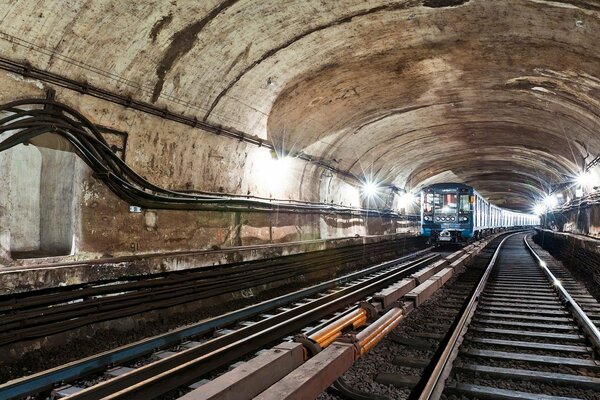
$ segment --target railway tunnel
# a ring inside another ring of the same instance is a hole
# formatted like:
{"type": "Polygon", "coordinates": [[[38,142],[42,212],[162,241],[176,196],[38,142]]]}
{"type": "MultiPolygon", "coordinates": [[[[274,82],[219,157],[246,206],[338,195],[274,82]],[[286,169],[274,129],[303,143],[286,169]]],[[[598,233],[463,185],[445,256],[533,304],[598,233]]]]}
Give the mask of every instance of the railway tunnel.
{"type": "Polygon", "coordinates": [[[389,398],[600,398],[600,365],[596,360],[600,336],[600,133],[600,2],[593,0],[421,0],[263,1],[239,0],[115,2],[111,0],[52,2],[26,1],[0,2],[0,343],[0,398],[187,398],[389,398]],[[452,247],[438,242],[464,218],[465,230],[452,247]],[[469,188],[472,192],[431,192],[445,185],[469,188]],[[428,223],[436,224],[440,236],[426,236],[428,223]]]}

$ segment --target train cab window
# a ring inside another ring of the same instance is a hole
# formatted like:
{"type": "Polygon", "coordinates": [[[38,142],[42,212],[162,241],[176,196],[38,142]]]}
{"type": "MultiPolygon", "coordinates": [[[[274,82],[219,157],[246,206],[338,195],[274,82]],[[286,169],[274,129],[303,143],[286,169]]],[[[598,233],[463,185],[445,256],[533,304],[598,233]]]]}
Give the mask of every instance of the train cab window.
{"type": "Polygon", "coordinates": [[[460,195],[459,198],[459,211],[462,212],[467,212],[471,211],[471,207],[470,202],[469,195],[460,195]]]}
{"type": "Polygon", "coordinates": [[[458,194],[444,194],[439,196],[441,201],[436,202],[436,210],[440,208],[442,213],[456,213],[457,208],[458,206],[457,201],[458,203],[458,194]]]}

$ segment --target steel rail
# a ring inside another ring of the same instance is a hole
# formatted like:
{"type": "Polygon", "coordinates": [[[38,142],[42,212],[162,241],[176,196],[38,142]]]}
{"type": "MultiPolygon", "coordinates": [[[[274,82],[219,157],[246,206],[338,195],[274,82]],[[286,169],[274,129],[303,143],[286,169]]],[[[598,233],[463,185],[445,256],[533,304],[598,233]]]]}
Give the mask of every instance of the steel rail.
{"type": "Polygon", "coordinates": [[[434,255],[399,266],[378,276],[370,278],[359,283],[269,318],[220,337],[205,342],[200,345],[81,391],[70,398],[79,400],[112,399],[152,398],[177,387],[192,383],[203,375],[219,367],[223,366],[248,353],[301,329],[314,321],[329,315],[343,307],[351,304],[423,267],[438,257],[434,255]]]}
{"type": "Polygon", "coordinates": [[[154,350],[172,346],[187,338],[208,333],[218,328],[229,325],[316,294],[391,267],[396,264],[404,262],[416,257],[423,257],[429,250],[424,250],[337,278],[269,300],[238,310],[160,335],[146,339],[108,351],[28,376],[10,381],[0,385],[0,398],[5,399],[15,398],[38,392],[50,388],[58,382],[71,381],[106,368],[110,365],[114,365],[149,354],[154,350]]]}
{"type": "Polygon", "coordinates": [[[517,232],[508,235],[504,237],[496,249],[485,270],[477,286],[470,297],[468,302],[445,347],[425,385],[418,398],[420,400],[426,400],[439,399],[444,388],[445,382],[451,371],[453,362],[458,353],[458,348],[467,329],[470,321],[477,307],[481,293],[484,288],[499,255],[503,244],[511,237],[521,232],[517,232]]]}
{"type": "Polygon", "coordinates": [[[593,346],[597,352],[600,352],[600,332],[595,325],[568,292],[561,283],[550,270],[546,264],[533,249],[526,239],[532,235],[526,235],[523,239],[526,246],[529,251],[548,278],[552,285],[558,293],[573,316],[587,336],[593,346]]]}

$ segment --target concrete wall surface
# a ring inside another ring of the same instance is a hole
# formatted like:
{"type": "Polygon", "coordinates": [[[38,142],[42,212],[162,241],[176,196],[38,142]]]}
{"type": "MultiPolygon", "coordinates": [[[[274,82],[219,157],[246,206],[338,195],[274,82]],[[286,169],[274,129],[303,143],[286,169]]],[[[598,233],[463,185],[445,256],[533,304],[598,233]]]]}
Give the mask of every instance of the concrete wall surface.
{"type": "MultiPolygon", "coordinates": [[[[3,187],[9,190],[0,192],[0,265],[15,267],[135,255],[228,248],[243,246],[360,236],[418,232],[417,222],[403,218],[327,213],[252,212],[200,211],[146,209],[130,213],[130,204],[120,199],[101,181],[95,178],[67,141],[55,134],[46,133],[29,145],[19,145],[0,154],[3,187]]],[[[297,159],[278,160],[266,149],[183,125],[59,87],[53,87],[56,100],[75,108],[97,125],[122,133],[122,158],[132,169],[152,183],[171,190],[190,192],[196,191],[326,203],[360,207],[362,202],[359,183],[337,175],[320,166],[297,159]]],[[[51,87],[43,82],[23,79],[13,74],[0,72],[0,103],[26,98],[43,98],[51,87]]]]}
{"type": "Polygon", "coordinates": [[[562,210],[546,214],[543,218],[542,224],[545,228],[559,232],[563,232],[589,236],[591,237],[600,238],[600,204],[596,203],[585,203],[578,207],[573,207],[567,210],[562,210]]]}

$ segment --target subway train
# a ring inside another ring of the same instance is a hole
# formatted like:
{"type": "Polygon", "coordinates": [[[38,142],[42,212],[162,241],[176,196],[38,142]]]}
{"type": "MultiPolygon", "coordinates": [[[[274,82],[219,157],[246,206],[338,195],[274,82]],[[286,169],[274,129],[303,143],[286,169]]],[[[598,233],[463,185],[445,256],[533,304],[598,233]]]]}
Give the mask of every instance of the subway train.
{"type": "Polygon", "coordinates": [[[518,227],[535,226],[541,222],[538,216],[531,214],[521,213],[503,209],[491,204],[472,187],[464,184],[456,183],[440,183],[428,186],[422,189],[421,196],[421,234],[426,237],[433,243],[463,243],[478,239],[492,232],[518,227]]]}

